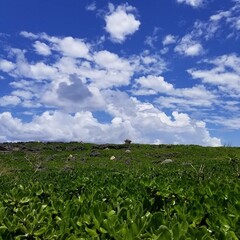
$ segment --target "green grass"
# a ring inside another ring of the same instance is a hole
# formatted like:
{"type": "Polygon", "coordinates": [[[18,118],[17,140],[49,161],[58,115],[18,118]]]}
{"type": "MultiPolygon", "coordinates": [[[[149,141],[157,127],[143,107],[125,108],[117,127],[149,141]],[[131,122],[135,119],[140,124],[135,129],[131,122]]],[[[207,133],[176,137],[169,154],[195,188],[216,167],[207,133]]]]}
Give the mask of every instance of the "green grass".
{"type": "Polygon", "coordinates": [[[130,144],[130,152],[126,152],[128,146],[122,145],[109,145],[109,149],[97,149],[94,144],[70,143],[32,143],[14,143],[10,145],[14,151],[0,152],[0,239],[122,239],[236,239],[240,239],[240,148],[222,147],[215,148],[209,147],[174,145],[148,145],[130,144]],[[165,159],[172,159],[173,163],[161,164],[165,159]],[[99,156],[92,157],[92,151],[98,152],[99,156]],[[117,158],[113,161],[109,159],[113,155],[117,158]]]}

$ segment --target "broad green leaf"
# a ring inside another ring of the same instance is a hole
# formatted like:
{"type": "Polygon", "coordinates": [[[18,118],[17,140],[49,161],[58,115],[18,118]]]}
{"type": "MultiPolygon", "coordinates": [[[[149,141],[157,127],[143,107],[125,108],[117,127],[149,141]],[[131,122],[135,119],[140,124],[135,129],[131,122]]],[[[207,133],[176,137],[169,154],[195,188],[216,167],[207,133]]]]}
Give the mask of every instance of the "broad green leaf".
{"type": "Polygon", "coordinates": [[[98,237],[98,234],[97,234],[96,230],[91,229],[87,227],[85,229],[88,234],[92,237],[98,237]]]}
{"type": "Polygon", "coordinates": [[[46,232],[47,228],[45,227],[43,227],[38,230],[34,232],[35,237],[36,236],[40,236],[44,234],[46,232]]]}
{"type": "Polygon", "coordinates": [[[5,226],[0,226],[0,236],[4,234],[8,228],[5,226]]]}
{"type": "Polygon", "coordinates": [[[229,240],[238,240],[239,239],[233,231],[228,231],[226,235],[226,239],[229,240]]]}
{"type": "Polygon", "coordinates": [[[28,197],[25,197],[21,199],[20,202],[20,203],[24,204],[30,202],[32,200],[28,197]]]}
{"type": "Polygon", "coordinates": [[[100,227],[99,231],[100,229],[100,232],[105,233],[107,233],[107,230],[103,229],[105,228],[100,227]]]}
{"type": "Polygon", "coordinates": [[[163,225],[161,225],[159,229],[160,237],[160,239],[165,240],[171,240],[172,238],[170,230],[165,226],[163,225]]]}

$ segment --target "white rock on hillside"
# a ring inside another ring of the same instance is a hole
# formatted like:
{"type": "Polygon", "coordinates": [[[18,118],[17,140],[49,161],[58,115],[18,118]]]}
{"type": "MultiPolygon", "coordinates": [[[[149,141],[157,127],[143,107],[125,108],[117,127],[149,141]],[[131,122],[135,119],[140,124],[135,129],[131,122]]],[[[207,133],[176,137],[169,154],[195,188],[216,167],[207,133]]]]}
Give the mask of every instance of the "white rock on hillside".
{"type": "Polygon", "coordinates": [[[162,164],[172,163],[174,161],[171,159],[164,159],[166,160],[162,161],[161,165],[162,164]]]}
{"type": "Polygon", "coordinates": [[[110,159],[111,160],[116,160],[116,157],[115,156],[111,156],[110,159]]]}

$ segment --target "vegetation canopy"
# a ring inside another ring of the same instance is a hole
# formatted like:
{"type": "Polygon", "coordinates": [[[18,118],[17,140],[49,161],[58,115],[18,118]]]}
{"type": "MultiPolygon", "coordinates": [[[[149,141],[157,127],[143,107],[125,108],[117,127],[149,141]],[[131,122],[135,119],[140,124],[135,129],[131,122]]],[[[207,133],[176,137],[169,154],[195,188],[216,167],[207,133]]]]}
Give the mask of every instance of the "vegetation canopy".
{"type": "Polygon", "coordinates": [[[0,145],[0,239],[51,239],[60,240],[109,239],[124,240],[139,239],[160,240],[213,239],[231,239],[236,240],[240,238],[240,148],[224,147],[209,147],[174,145],[109,144],[99,145],[75,142],[67,143],[53,143],[29,142],[27,143],[4,143],[0,145]]]}

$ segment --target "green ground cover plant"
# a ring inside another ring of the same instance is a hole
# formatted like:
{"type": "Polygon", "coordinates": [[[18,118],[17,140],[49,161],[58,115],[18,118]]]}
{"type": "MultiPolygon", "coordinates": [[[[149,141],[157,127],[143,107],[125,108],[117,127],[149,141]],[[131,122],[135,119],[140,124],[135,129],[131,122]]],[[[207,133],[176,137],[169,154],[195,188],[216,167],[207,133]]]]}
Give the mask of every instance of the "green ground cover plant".
{"type": "Polygon", "coordinates": [[[213,148],[209,147],[174,145],[115,145],[111,144],[99,145],[80,143],[31,143],[15,143],[3,145],[7,151],[0,152],[0,239],[70,239],[113,239],[120,240],[143,239],[183,239],[232,239],[240,239],[240,180],[239,176],[240,164],[240,148],[224,147],[213,148]],[[115,160],[110,160],[111,156],[115,156],[115,160]]]}

